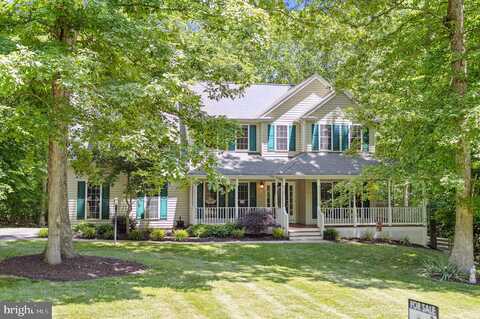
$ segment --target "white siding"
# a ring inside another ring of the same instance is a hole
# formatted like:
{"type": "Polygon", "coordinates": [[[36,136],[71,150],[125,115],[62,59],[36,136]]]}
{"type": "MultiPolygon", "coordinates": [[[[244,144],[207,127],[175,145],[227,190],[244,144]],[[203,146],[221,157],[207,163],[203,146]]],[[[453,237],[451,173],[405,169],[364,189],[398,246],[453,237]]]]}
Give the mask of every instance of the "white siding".
{"type": "MultiPolygon", "coordinates": [[[[187,225],[189,222],[189,188],[181,188],[174,184],[170,184],[168,191],[168,209],[167,220],[156,220],[152,221],[142,220],[140,225],[155,228],[163,228],[170,229],[175,225],[175,221],[181,218],[187,225]]],[[[76,176],[73,170],[69,168],[67,184],[68,200],[68,208],[72,226],[84,220],[77,220],[77,201],[78,181],[85,181],[86,179],[76,176]]],[[[126,183],[126,176],[121,176],[114,184],[110,186],[110,195],[109,199],[110,211],[110,216],[112,219],[114,212],[114,198],[118,198],[120,207],[119,211],[126,211],[123,191],[124,191],[126,183]]],[[[88,222],[97,223],[109,223],[111,220],[90,220],[89,218],[88,222]]],[[[133,204],[132,216],[136,217],[136,200],[134,199],[133,204]]]]}

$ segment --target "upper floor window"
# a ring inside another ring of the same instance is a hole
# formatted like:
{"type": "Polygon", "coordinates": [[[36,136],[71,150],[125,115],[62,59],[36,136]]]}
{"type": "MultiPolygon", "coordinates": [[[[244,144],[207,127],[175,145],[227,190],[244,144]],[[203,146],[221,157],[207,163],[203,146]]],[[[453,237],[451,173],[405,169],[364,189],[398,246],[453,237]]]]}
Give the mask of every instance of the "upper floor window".
{"type": "Polygon", "coordinates": [[[240,135],[237,139],[236,144],[236,149],[239,150],[249,150],[249,125],[241,125],[241,131],[240,135]]]}
{"type": "Polygon", "coordinates": [[[323,150],[324,151],[344,151],[353,146],[357,150],[362,150],[368,152],[369,148],[369,134],[367,128],[363,128],[359,125],[339,124],[312,124],[311,144],[313,151],[323,150]]]}
{"type": "Polygon", "coordinates": [[[288,148],[288,126],[286,125],[277,125],[276,128],[276,134],[277,132],[276,139],[276,149],[282,151],[286,151],[288,148]]]}

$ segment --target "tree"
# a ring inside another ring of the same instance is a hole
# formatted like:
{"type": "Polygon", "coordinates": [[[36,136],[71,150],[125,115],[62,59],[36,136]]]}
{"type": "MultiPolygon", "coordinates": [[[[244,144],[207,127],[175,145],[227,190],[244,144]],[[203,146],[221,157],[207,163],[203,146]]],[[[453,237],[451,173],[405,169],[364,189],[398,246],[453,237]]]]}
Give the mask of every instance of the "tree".
{"type": "MultiPolygon", "coordinates": [[[[478,1],[468,1],[464,10],[462,1],[386,1],[320,1],[310,1],[298,10],[285,10],[280,14],[288,20],[296,21],[295,41],[301,44],[304,50],[326,52],[335,57],[335,63],[317,63],[318,73],[329,76],[336,88],[349,90],[361,106],[353,115],[363,124],[373,128],[377,133],[376,156],[388,164],[385,168],[396,175],[408,177],[413,183],[428,185],[426,194],[431,197],[441,191],[447,190],[456,193],[456,221],[455,241],[451,259],[462,271],[468,271],[473,264],[472,225],[471,156],[479,158],[479,116],[478,99],[480,62],[478,56],[480,5],[478,1]]],[[[289,81],[280,77],[278,81],[289,81]]],[[[299,65],[305,65],[303,60],[299,65]]]]}
{"type": "Polygon", "coordinates": [[[36,122],[38,131],[46,131],[48,135],[48,206],[49,236],[45,257],[50,264],[59,264],[63,257],[74,256],[67,206],[66,180],[69,155],[77,161],[77,167],[87,167],[79,161],[93,158],[88,146],[93,142],[123,149],[138,142],[148,142],[148,133],[161,141],[163,153],[163,164],[154,166],[163,169],[174,166],[186,167],[186,156],[174,157],[178,144],[174,138],[175,124],[171,117],[180,119],[189,129],[189,138],[194,142],[198,164],[212,165],[211,150],[215,143],[209,142],[212,135],[223,139],[224,131],[215,129],[217,122],[224,119],[210,118],[201,111],[199,98],[193,94],[187,85],[204,80],[206,90],[213,96],[231,96],[255,79],[251,60],[254,53],[268,43],[268,16],[261,10],[253,7],[245,1],[209,1],[205,2],[177,1],[139,1],[21,0],[3,3],[0,12],[1,41],[5,48],[0,57],[0,102],[25,113],[36,122]],[[230,89],[224,82],[234,82],[240,85],[234,89],[230,89]]]}

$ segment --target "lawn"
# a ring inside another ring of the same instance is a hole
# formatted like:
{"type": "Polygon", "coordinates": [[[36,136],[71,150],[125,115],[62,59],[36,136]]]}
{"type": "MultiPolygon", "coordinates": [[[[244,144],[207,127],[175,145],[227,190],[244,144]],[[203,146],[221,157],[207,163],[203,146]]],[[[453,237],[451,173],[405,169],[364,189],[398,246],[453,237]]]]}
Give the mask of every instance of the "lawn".
{"type": "MultiPolygon", "coordinates": [[[[54,317],[61,318],[315,318],[407,318],[407,299],[411,298],[439,305],[441,318],[480,318],[480,288],[454,283],[435,282],[421,276],[422,261],[426,258],[447,258],[442,254],[424,249],[382,245],[343,244],[175,244],[123,243],[115,247],[111,244],[80,242],[75,247],[83,254],[115,257],[143,262],[151,269],[143,275],[101,279],[93,281],[57,283],[0,277],[0,301],[50,301],[54,303],[54,317]]],[[[0,245],[0,259],[15,255],[38,253],[44,249],[45,241],[2,241],[0,245]]]]}

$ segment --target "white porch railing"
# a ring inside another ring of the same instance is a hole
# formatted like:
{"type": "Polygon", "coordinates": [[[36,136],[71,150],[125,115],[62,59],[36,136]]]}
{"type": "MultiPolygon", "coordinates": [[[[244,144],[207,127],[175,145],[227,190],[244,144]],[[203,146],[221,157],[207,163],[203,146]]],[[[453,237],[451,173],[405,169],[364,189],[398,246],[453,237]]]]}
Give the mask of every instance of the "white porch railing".
{"type": "Polygon", "coordinates": [[[369,208],[324,208],[320,211],[324,214],[325,226],[340,225],[375,225],[380,222],[384,225],[420,225],[424,224],[424,216],[422,207],[373,207],[369,208]]]}

